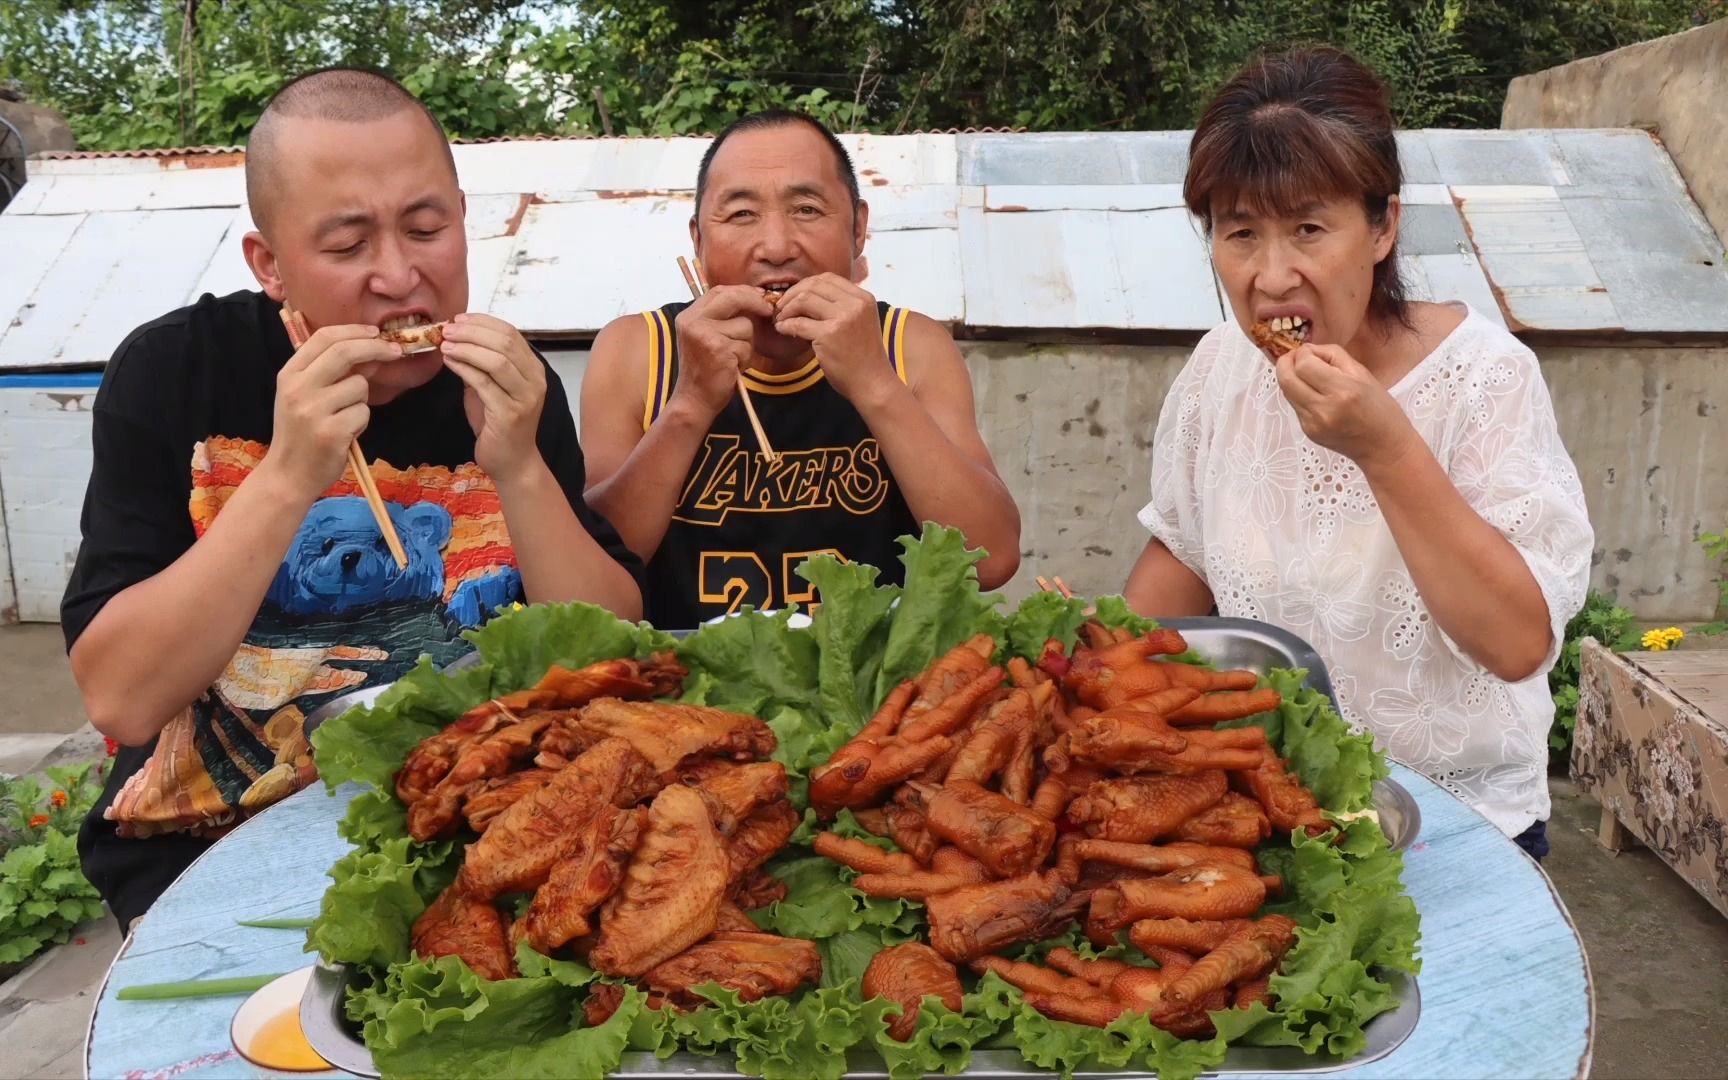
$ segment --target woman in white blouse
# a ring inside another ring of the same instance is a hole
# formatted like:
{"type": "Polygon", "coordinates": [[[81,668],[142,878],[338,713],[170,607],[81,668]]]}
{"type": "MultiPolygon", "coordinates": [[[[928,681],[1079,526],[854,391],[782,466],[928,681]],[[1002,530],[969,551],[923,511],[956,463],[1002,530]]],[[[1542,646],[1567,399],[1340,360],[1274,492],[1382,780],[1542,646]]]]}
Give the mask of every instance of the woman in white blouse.
{"type": "Polygon", "coordinates": [[[1594,540],[1576,470],[1561,440],[1535,355],[1500,326],[1464,304],[1407,301],[1395,268],[1401,172],[1384,85],[1358,61],[1333,50],[1303,50],[1251,62],[1212,102],[1193,137],[1184,199],[1205,226],[1234,317],[1201,340],[1163,405],[1154,441],[1152,496],[1139,518],[1152,535],[1124,590],[1134,608],[1153,617],[1218,613],[1278,623],[1308,640],[1326,660],[1344,718],[1372,732],[1385,752],[1442,783],[1539,858],[1546,853],[1546,737],[1553,709],[1545,677],[1587,589],[1594,540]],[[1258,321],[1285,328],[1305,344],[1274,362],[1244,333],[1258,321]]]}

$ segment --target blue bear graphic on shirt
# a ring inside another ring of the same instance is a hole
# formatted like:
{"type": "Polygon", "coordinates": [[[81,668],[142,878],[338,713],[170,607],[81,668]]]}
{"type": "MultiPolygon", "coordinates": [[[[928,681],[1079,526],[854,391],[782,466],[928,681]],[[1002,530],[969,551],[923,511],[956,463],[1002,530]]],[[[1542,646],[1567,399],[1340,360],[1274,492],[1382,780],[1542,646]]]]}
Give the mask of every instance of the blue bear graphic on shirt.
{"type": "MultiPolygon", "coordinates": [[[[452,533],[452,519],[446,508],[430,502],[406,507],[393,501],[385,503],[409,560],[407,568],[397,567],[363,497],[337,496],[318,500],[302,523],[267,594],[267,599],[289,614],[309,616],[343,613],[357,609],[407,601],[437,601],[442,597],[445,581],[443,550],[452,533]]],[[[514,567],[507,567],[461,585],[451,599],[447,614],[461,626],[476,626],[500,606],[520,597],[520,574],[514,567]]]]}

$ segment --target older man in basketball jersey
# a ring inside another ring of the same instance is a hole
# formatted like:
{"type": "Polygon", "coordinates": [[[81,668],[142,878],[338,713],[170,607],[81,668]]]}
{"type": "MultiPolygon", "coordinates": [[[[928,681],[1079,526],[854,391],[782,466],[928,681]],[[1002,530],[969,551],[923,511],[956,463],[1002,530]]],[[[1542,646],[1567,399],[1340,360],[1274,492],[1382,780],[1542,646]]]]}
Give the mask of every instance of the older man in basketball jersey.
{"type": "Polygon", "coordinates": [[[716,137],[700,164],[691,234],[710,287],[703,298],[614,320],[596,339],[581,396],[581,434],[589,470],[588,502],[616,525],[627,545],[647,561],[646,616],[662,628],[683,628],[748,605],[767,609],[815,599],[795,570],[808,557],[823,552],[881,567],[886,581],[901,578],[896,540],[929,520],[961,529],[970,545],[989,551],[978,572],[986,589],[1009,580],[1019,563],[1019,514],[977,430],[968,370],[947,330],[924,315],[877,300],[859,285],[869,216],[847,152],[830,131],[807,115],[772,110],[740,119],[716,137]],[[746,386],[777,460],[766,457],[750,423],[739,386],[746,386]]]}

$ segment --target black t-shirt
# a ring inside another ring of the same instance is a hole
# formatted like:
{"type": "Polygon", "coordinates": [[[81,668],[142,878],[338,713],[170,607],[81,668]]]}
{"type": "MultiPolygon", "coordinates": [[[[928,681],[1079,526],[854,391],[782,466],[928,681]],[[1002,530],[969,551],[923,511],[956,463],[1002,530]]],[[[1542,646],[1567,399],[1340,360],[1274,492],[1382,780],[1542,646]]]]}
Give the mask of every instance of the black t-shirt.
{"type": "MultiPolygon", "coordinates": [[[[801,369],[778,376],[749,371],[741,377],[778,460],[770,463],[760,448],[739,394],[719,412],[692,464],[666,532],[650,562],[645,603],[649,621],[664,629],[688,629],[747,604],[761,609],[814,605],[820,598],[797,571],[808,558],[821,553],[879,568],[881,582],[898,584],[904,579],[898,540],[920,529],[873,433],[855,407],[829,383],[814,358],[801,369]]],[[[679,372],[675,320],[688,303],[675,303],[643,314],[649,328],[646,431],[669,400],[679,372]]],[[[878,302],[885,361],[903,381],[906,375],[903,347],[907,310],[878,302]]]]}
{"type": "MultiPolygon", "coordinates": [[[[145,910],[190,862],[233,824],[310,782],[314,775],[303,725],[305,714],[342,693],[401,677],[423,653],[445,663],[469,648],[459,634],[521,596],[521,583],[491,480],[473,464],[474,435],[464,413],[461,380],[445,370],[428,383],[373,411],[360,443],[411,559],[408,570],[398,570],[349,474],[316,503],[297,535],[240,651],[219,682],[147,747],[120,749],[99,802],[78,838],[83,867],[124,925],[145,910]]],[[[93,466],[82,514],[82,542],[60,612],[68,650],[113,595],[163,570],[183,554],[266,450],[271,438],[276,377],[292,352],[275,303],[257,291],[209,296],[135,330],[117,349],[104,374],[93,410],[93,466]]],[[[602,547],[642,583],[643,568],[609,523],[586,506],[583,459],[564,389],[550,368],[537,446],[579,518],[602,547]]]]}

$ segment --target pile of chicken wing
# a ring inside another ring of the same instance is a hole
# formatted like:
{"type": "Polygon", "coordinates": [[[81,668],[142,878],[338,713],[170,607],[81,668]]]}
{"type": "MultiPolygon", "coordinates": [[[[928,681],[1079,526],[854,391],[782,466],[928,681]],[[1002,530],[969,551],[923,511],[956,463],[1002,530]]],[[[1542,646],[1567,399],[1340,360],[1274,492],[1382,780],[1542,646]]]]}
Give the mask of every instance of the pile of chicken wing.
{"type": "MultiPolygon", "coordinates": [[[[488,980],[515,977],[515,951],[521,942],[550,957],[566,949],[603,974],[637,980],[655,1007],[693,1007],[702,1003],[691,989],[712,981],[737,992],[744,1001],[789,992],[820,977],[821,961],[815,943],[760,932],[744,911],[784,896],[784,886],[759,868],[785,845],[801,819],[788,800],[788,778],[782,765],[762,760],[775,750],[775,736],[760,719],[702,707],[652,702],[677,693],[687,673],[670,654],[641,661],[616,659],[573,671],[555,667],[536,687],[482,704],[411,751],[395,781],[414,837],[422,842],[456,835],[464,822],[479,838],[468,845],[457,878],[413,924],[413,948],[424,957],[455,955],[488,980]]],[[[604,1020],[624,997],[623,986],[598,987],[586,1006],[594,1023],[604,1020]]]]}
{"type": "Polygon", "coordinates": [[[818,837],[816,851],[857,871],[854,886],[868,895],[917,899],[926,904],[930,941],[886,948],[868,966],[863,992],[904,1006],[890,1033],[909,1038],[926,994],[960,1008],[958,965],[996,973],[1023,991],[1026,1002],[1053,1018],[1101,1026],[1136,1011],[1180,1037],[1210,1034],[1208,1011],[1268,1001],[1267,980],[1295,939],[1294,921],[1259,911],[1281,881],[1259,873],[1252,850],[1276,832],[1328,830],[1315,796],[1290,774],[1259,727],[1216,728],[1216,724],[1278,708],[1280,697],[1247,671],[1220,672],[1165,658],[1188,651],[1181,634],[1165,628],[1139,637],[1090,623],[1072,656],[1053,640],[1036,665],[1015,658],[1004,669],[991,664],[995,642],[983,635],[942,656],[922,677],[899,686],[858,735],[811,775],[810,803],[827,819],[847,808],[864,828],[895,843],[895,852],[829,832],[818,837]],[[1156,967],[1084,957],[1069,949],[1050,950],[1044,966],[996,955],[1060,935],[1079,917],[1095,945],[1116,945],[1121,931],[1156,967]]]}

